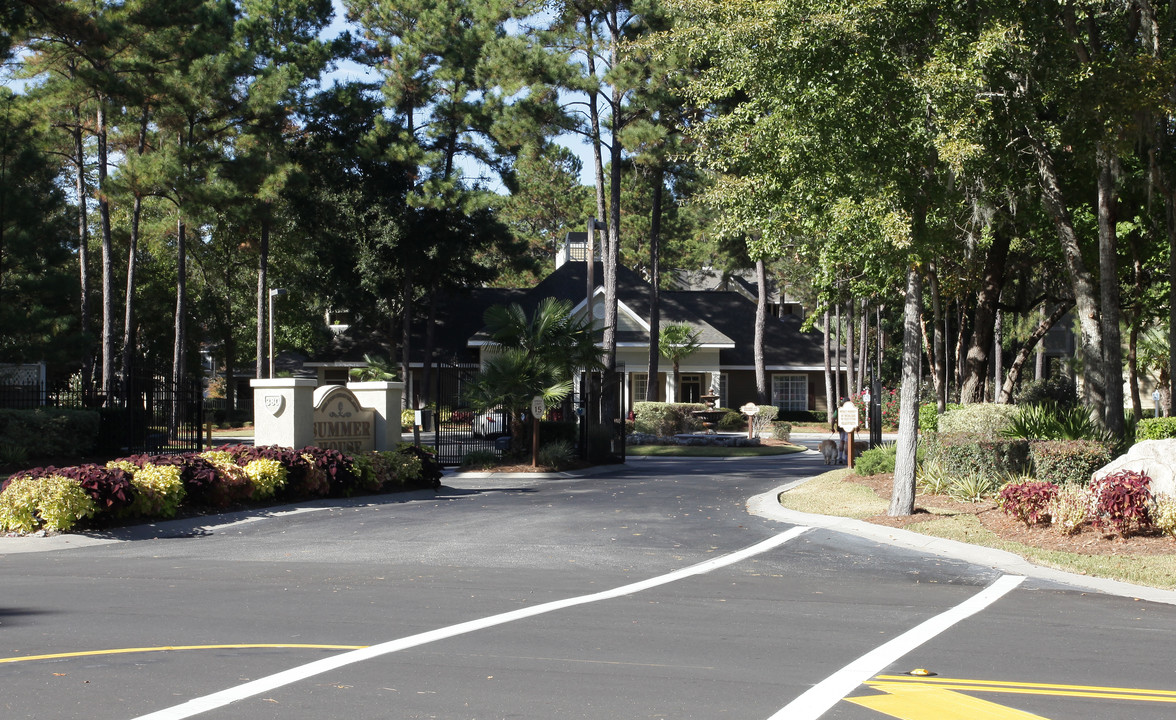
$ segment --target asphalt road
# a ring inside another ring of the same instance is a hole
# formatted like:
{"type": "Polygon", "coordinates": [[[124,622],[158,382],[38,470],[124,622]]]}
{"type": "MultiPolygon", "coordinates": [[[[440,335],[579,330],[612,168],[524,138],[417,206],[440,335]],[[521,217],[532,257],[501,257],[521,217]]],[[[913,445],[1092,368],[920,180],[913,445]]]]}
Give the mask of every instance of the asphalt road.
{"type": "Polygon", "coordinates": [[[442,492],[368,498],[223,518],[146,526],[44,552],[21,552],[37,539],[0,540],[0,719],[280,718],[599,719],[937,718],[1171,718],[1176,712],[1176,670],[1170,662],[1176,606],[1093,592],[825,529],[800,526],[748,513],[748,498],[825,469],[816,454],[745,460],[636,459],[612,472],[577,479],[448,479],[442,492]],[[936,674],[927,678],[902,675],[917,667],[936,674]]]}

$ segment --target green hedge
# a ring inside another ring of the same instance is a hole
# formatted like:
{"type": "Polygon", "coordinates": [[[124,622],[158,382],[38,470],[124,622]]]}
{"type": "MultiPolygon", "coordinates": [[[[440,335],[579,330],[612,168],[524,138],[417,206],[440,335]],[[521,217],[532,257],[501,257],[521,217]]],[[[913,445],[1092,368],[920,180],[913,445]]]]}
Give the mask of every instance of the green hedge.
{"type": "Polygon", "coordinates": [[[965,475],[975,472],[989,478],[996,478],[1008,474],[1022,474],[1029,470],[1029,442],[1022,439],[985,439],[969,433],[948,433],[940,432],[937,436],[937,460],[949,475],[965,475]]]}
{"type": "Polygon", "coordinates": [[[634,404],[635,426],[636,432],[666,437],[681,433],[692,432],[700,426],[699,421],[691,415],[693,411],[706,409],[706,405],[694,403],[639,402],[634,404]]]}
{"type": "Polygon", "coordinates": [[[951,435],[960,434],[970,435],[977,439],[994,440],[1000,438],[1003,431],[1010,425],[1017,410],[1016,406],[1004,404],[980,403],[959,406],[948,410],[938,418],[938,432],[951,435]]]}
{"type": "MultiPolygon", "coordinates": [[[[939,416],[937,403],[923,403],[919,409],[919,430],[923,432],[937,432],[939,429],[939,416]]],[[[945,408],[945,412],[957,410],[964,406],[952,403],[948,403],[945,408]]]]}
{"type": "Polygon", "coordinates": [[[888,443],[865,451],[855,460],[854,469],[858,475],[872,475],[886,473],[893,473],[895,468],[897,447],[896,443],[888,443]]]}
{"type": "Polygon", "coordinates": [[[786,441],[790,441],[790,437],[792,428],[792,423],[778,420],[771,423],[772,433],[773,438],[786,441]]]}
{"type": "Polygon", "coordinates": [[[1160,418],[1146,418],[1138,421],[1135,438],[1137,442],[1143,440],[1176,438],[1176,417],[1162,417],[1160,418]]]}
{"type": "Polygon", "coordinates": [[[100,426],[98,411],[54,408],[38,408],[28,410],[0,409],[0,437],[8,443],[25,448],[30,457],[57,456],[79,456],[93,451],[97,445],[100,426]]]}
{"type": "Polygon", "coordinates": [[[808,423],[819,423],[823,424],[828,422],[828,413],[823,411],[793,410],[786,410],[780,409],[776,419],[793,422],[808,423]]]}
{"type": "Polygon", "coordinates": [[[1030,453],[1035,470],[1035,477],[1039,480],[1060,484],[1069,483],[1085,485],[1090,479],[1093,472],[1111,461],[1111,453],[1103,443],[1090,440],[1042,440],[1030,442],[1030,453]]]}

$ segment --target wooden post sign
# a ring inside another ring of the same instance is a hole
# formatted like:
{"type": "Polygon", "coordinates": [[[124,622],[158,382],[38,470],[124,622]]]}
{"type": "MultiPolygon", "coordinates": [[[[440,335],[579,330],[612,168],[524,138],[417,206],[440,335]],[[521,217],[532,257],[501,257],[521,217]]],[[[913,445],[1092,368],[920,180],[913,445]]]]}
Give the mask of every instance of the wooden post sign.
{"type": "Polygon", "coordinates": [[[859,412],[856,406],[851,402],[847,401],[838,409],[838,426],[848,434],[846,453],[847,453],[847,464],[848,468],[853,469],[854,465],[854,432],[860,424],[859,412]]]}
{"type": "Polygon", "coordinates": [[[533,467],[537,467],[537,459],[539,444],[539,422],[546,410],[545,402],[542,396],[534,396],[530,408],[533,420],[533,432],[532,463],[533,467]]]}
{"type": "Polygon", "coordinates": [[[754,417],[759,411],[759,407],[755,404],[750,402],[740,407],[740,412],[748,416],[748,438],[752,439],[754,435],[754,417]]]}

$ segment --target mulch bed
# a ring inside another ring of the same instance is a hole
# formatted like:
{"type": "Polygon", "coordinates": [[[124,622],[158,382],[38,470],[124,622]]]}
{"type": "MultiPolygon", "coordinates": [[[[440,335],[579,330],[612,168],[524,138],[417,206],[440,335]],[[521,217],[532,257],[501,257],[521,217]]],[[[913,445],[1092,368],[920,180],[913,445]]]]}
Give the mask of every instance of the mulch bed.
{"type": "MultiPolygon", "coordinates": [[[[1176,540],[1156,531],[1131,532],[1126,538],[1085,524],[1077,534],[1066,536],[1046,526],[1026,527],[1024,523],[1000,510],[995,501],[991,500],[975,503],[958,501],[946,496],[918,494],[915,499],[915,514],[892,517],[885,514],[867,518],[870,523],[895,527],[904,527],[911,524],[928,521],[932,510],[941,515],[969,514],[976,516],[984,527],[1002,539],[1044,549],[1091,555],[1122,555],[1142,556],[1176,554],[1176,540]]],[[[850,475],[844,480],[871,488],[882,498],[888,501],[892,495],[893,474],[879,474],[872,476],[850,475]]]]}

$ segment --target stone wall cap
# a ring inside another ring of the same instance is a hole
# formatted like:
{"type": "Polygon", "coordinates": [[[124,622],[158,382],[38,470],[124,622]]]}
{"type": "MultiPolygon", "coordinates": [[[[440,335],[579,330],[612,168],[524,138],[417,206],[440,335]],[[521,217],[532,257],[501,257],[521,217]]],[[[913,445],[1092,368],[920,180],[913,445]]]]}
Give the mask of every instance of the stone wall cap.
{"type": "Polygon", "coordinates": [[[276,378],[274,379],[254,379],[250,380],[250,386],[256,388],[267,388],[271,389],[292,388],[316,388],[319,382],[315,379],[305,378],[276,378]]]}
{"type": "Polygon", "coordinates": [[[403,389],[405,383],[396,381],[364,381],[360,382],[347,382],[346,388],[353,390],[378,390],[403,389]]]}

